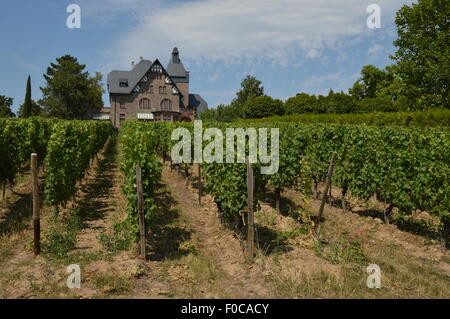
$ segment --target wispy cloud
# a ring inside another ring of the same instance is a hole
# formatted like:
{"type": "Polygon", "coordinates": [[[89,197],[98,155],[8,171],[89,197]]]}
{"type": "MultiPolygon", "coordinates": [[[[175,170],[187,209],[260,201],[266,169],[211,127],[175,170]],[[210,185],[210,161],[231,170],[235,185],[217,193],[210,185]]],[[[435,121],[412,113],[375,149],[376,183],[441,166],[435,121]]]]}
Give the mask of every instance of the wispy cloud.
{"type": "Polygon", "coordinates": [[[25,69],[33,72],[37,72],[38,70],[39,69],[35,66],[31,64],[24,62],[22,58],[19,56],[15,54],[12,54],[11,57],[13,58],[15,65],[16,65],[25,69]]]}
{"type": "Polygon", "coordinates": [[[328,74],[321,76],[314,76],[306,80],[302,83],[302,87],[306,88],[308,92],[314,92],[317,94],[327,94],[329,89],[333,88],[332,89],[336,91],[341,91],[339,90],[347,91],[348,88],[352,86],[352,85],[360,75],[359,73],[350,74],[346,74],[343,70],[337,72],[328,74]]]}
{"type": "MultiPolygon", "coordinates": [[[[222,61],[228,64],[240,63],[244,60],[270,60],[284,66],[293,59],[298,60],[298,55],[309,58],[320,57],[324,49],[332,49],[341,42],[363,35],[369,36],[371,31],[366,26],[366,8],[373,0],[351,0],[331,2],[326,0],[207,0],[187,2],[179,2],[163,5],[147,6],[140,0],[126,0],[122,8],[137,7],[140,13],[134,27],[120,35],[110,51],[119,59],[121,65],[128,65],[130,60],[141,55],[152,57],[166,56],[172,47],[176,45],[182,48],[184,56],[194,57],[199,60],[222,61]]],[[[392,21],[394,13],[402,4],[413,2],[406,0],[377,0],[381,7],[383,22],[392,21]]]]}
{"type": "Polygon", "coordinates": [[[385,48],[382,46],[378,44],[374,44],[373,46],[369,48],[367,54],[369,58],[373,58],[378,56],[383,53],[384,54],[385,52],[385,48]]]}

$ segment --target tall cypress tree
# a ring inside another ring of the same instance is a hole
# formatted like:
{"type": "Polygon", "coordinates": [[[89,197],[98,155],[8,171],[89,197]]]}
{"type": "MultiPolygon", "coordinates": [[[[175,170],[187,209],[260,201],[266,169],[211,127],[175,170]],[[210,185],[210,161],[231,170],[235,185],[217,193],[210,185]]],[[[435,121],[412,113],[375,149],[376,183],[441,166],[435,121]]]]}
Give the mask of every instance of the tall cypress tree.
{"type": "Polygon", "coordinates": [[[27,82],[25,100],[23,106],[22,104],[19,111],[20,117],[25,118],[27,118],[33,115],[33,109],[32,111],[33,106],[31,96],[31,78],[29,74],[27,82]]]}

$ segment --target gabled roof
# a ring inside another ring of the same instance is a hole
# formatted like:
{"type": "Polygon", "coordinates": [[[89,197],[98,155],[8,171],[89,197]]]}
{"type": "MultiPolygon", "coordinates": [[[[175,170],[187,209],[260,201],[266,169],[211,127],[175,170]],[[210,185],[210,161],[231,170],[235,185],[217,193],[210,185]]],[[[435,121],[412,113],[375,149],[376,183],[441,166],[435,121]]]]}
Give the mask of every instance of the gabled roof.
{"type": "Polygon", "coordinates": [[[196,94],[189,94],[189,106],[195,108],[196,110],[197,115],[208,109],[208,105],[207,103],[200,95],[196,94]]]}
{"type": "Polygon", "coordinates": [[[111,71],[108,75],[107,79],[108,89],[109,93],[130,94],[132,91],[139,83],[146,74],[151,68],[155,64],[161,65],[162,73],[168,76],[171,81],[178,91],[178,95],[182,96],[181,92],[177,86],[175,81],[161,64],[157,58],[153,63],[149,60],[140,59],[142,60],[137,64],[134,67],[131,71],[111,71]],[[122,79],[128,81],[128,87],[121,87],[119,84],[122,79]]]}
{"type": "Polygon", "coordinates": [[[153,64],[150,60],[146,60],[142,59],[135,65],[131,71],[111,71],[108,75],[107,79],[108,89],[109,93],[130,94],[133,89],[139,82],[148,71],[153,64]],[[119,82],[122,78],[128,80],[128,87],[120,87],[119,82]]]}

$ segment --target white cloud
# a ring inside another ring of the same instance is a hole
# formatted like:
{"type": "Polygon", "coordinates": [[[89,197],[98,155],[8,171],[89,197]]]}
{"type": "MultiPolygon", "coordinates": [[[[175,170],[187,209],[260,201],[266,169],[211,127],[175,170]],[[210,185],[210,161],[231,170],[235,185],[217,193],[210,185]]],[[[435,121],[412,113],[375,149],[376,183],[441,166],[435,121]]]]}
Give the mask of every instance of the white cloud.
{"type": "Polygon", "coordinates": [[[220,75],[218,73],[214,73],[208,77],[208,81],[213,83],[219,80],[220,79],[220,75]]]}
{"type": "Polygon", "coordinates": [[[38,68],[35,66],[31,64],[27,63],[19,56],[15,54],[13,54],[11,55],[16,65],[23,68],[28,70],[29,71],[34,71],[32,72],[38,71],[38,68]]]}
{"type": "Polygon", "coordinates": [[[384,53],[383,52],[385,48],[382,46],[378,44],[375,44],[371,47],[370,47],[367,53],[368,56],[371,57],[376,57],[382,53],[384,53]]]}
{"type": "Polygon", "coordinates": [[[307,92],[314,92],[317,94],[322,94],[326,95],[331,87],[335,91],[347,91],[348,88],[352,86],[356,79],[360,77],[360,73],[349,74],[343,71],[339,71],[335,73],[331,73],[321,76],[314,76],[306,80],[302,83],[302,87],[308,89],[307,92]]]}
{"type": "MultiPolygon", "coordinates": [[[[120,35],[111,48],[111,57],[118,58],[121,66],[128,66],[130,61],[142,55],[148,58],[158,57],[163,60],[167,58],[173,46],[178,46],[184,58],[189,57],[202,61],[222,61],[229,65],[244,61],[270,60],[281,65],[286,65],[300,54],[311,58],[320,57],[324,49],[332,49],[340,43],[350,41],[363,35],[369,37],[372,30],[366,28],[366,8],[374,0],[350,0],[340,1],[318,0],[208,0],[159,4],[158,0],[151,3],[154,5],[144,5],[143,0],[128,0],[119,7],[124,11],[134,7],[139,13],[136,17],[136,23],[133,28],[120,35]]],[[[396,10],[403,4],[413,2],[409,0],[377,0],[382,12],[383,25],[392,20],[396,10]]],[[[97,0],[103,4],[105,0],[97,0]]]]}
{"type": "Polygon", "coordinates": [[[339,80],[342,74],[342,71],[335,73],[330,73],[323,76],[314,76],[308,79],[301,84],[306,87],[311,88],[315,88],[320,87],[324,84],[331,81],[335,82],[339,80]]]}
{"type": "Polygon", "coordinates": [[[319,50],[315,49],[311,49],[311,51],[310,49],[306,55],[306,58],[317,58],[321,56],[322,55],[319,50]]]}

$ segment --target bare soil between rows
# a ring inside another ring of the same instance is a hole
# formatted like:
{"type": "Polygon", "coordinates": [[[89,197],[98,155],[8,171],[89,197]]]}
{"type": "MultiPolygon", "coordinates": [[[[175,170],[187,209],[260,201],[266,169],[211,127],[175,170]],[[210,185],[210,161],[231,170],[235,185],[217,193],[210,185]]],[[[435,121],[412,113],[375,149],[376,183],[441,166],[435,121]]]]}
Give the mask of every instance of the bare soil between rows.
{"type": "MultiPolygon", "coordinates": [[[[82,184],[75,203],[70,204],[61,214],[69,214],[76,209],[83,217],[83,225],[76,237],[76,244],[64,260],[55,260],[43,255],[34,258],[31,248],[32,237],[30,203],[30,184],[26,176],[14,189],[15,193],[0,205],[0,298],[351,298],[450,298],[450,255],[435,242],[424,236],[405,231],[394,225],[384,225],[379,219],[359,212],[368,208],[355,206],[352,212],[327,204],[325,210],[321,234],[323,243],[316,240],[305,223],[291,214],[287,207],[310,218],[316,214],[320,202],[290,190],[283,193],[284,208],[279,215],[269,194],[261,203],[261,209],[256,214],[257,254],[254,263],[246,263],[243,245],[234,232],[221,223],[219,211],[212,197],[206,194],[202,198],[202,205],[198,203],[197,181],[194,168],[187,184],[185,176],[165,164],[156,199],[158,212],[148,230],[147,246],[148,256],[145,262],[140,259],[136,247],[123,251],[108,252],[99,239],[102,234],[112,233],[116,221],[125,218],[126,202],[121,191],[123,177],[119,169],[117,151],[111,150],[100,157],[99,163],[90,170],[82,184]],[[370,262],[379,264],[383,273],[383,289],[367,289],[365,269],[370,262]],[[80,264],[82,277],[81,289],[70,289],[66,286],[68,262],[80,264]]],[[[42,214],[42,225],[44,238],[52,213],[51,207],[44,207],[42,214]]]]}

